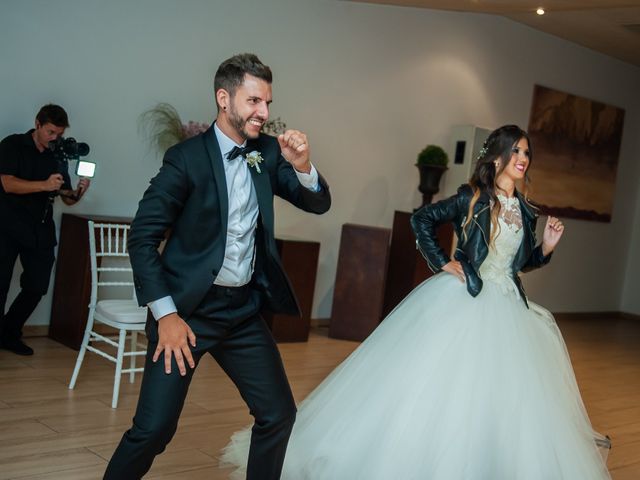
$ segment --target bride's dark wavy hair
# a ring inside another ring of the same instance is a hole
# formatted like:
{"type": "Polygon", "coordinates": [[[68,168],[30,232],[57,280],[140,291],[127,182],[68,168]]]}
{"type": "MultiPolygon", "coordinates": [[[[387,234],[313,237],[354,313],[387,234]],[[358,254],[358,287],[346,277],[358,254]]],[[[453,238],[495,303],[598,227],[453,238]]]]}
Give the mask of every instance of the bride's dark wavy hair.
{"type": "MultiPolygon", "coordinates": [[[[527,172],[533,158],[531,142],[528,133],[515,125],[505,125],[491,132],[485,141],[479,155],[474,172],[468,183],[474,192],[470,202],[466,220],[463,225],[463,231],[466,239],[467,226],[472,222],[474,206],[482,193],[487,193],[491,200],[491,226],[490,245],[499,231],[497,219],[501,206],[496,194],[497,187],[495,181],[509,163],[512,155],[513,149],[522,138],[526,138],[529,149],[529,161],[527,172]],[[495,165],[495,160],[499,160],[499,167],[495,165]]],[[[527,173],[525,173],[525,181],[522,193],[526,196],[530,181],[527,173]]]]}

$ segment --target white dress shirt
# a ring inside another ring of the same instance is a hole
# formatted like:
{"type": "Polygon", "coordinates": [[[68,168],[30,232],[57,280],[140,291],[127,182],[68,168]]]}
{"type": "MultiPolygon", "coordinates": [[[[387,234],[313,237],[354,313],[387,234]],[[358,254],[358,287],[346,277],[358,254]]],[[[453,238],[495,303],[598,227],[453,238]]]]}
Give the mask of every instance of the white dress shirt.
{"type": "MultiPolygon", "coordinates": [[[[229,206],[226,243],[224,259],[220,270],[214,281],[215,285],[235,287],[246,285],[251,279],[253,273],[255,249],[255,233],[259,211],[257,199],[249,167],[244,156],[239,156],[232,160],[227,160],[227,155],[235,146],[242,147],[246,145],[246,140],[242,145],[238,145],[226,135],[214,124],[214,130],[223,159],[229,206]]],[[[158,320],[164,316],[177,311],[172,297],[166,296],[148,304],[155,319],[158,320]]],[[[318,173],[312,164],[310,174],[302,173],[294,170],[301,184],[312,191],[319,191],[318,173]]]]}
{"type": "Polygon", "coordinates": [[[245,146],[246,142],[242,145],[237,145],[220,130],[216,124],[214,129],[222,155],[226,181],[229,207],[228,214],[227,235],[224,260],[220,270],[213,284],[234,287],[243,286],[250,281],[253,271],[253,261],[255,242],[255,231],[259,212],[257,198],[248,165],[244,156],[239,156],[232,160],[227,160],[227,154],[236,146],[245,146]]]}

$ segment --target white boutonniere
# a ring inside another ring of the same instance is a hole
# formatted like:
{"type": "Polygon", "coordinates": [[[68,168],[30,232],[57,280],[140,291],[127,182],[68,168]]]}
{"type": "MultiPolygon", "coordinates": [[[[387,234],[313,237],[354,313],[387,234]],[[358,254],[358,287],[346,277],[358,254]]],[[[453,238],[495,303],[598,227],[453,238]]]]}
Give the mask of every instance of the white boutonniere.
{"type": "Polygon", "coordinates": [[[263,162],[263,160],[264,160],[259,151],[252,151],[246,155],[246,160],[248,164],[250,167],[254,167],[258,173],[261,173],[261,170],[259,164],[263,162]]]}

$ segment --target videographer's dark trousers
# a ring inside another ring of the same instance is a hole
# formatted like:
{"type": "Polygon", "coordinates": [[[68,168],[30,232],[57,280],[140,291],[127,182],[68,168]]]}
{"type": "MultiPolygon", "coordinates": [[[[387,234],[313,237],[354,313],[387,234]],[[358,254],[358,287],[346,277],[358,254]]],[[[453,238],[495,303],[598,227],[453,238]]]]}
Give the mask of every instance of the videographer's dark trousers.
{"type": "MultiPolygon", "coordinates": [[[[187,321],[196,336],[196,347],[191,349],[196,366],[205,353],[210,353],[236,385],[255,419],[252,435],[247,472],[247,480],[276,480],[280,478],[286,447],[295,418],[296,408],[277,347],[264,321],[259,315],[259,294],[248,286],[235,288],[213,286],[199,306],[187,321]]],[[[151,361],[158,342],[157,322],[150,317],[147,323],[148,348],[140,395],[132,428],[126,432],[112,457],[104,476],[105,480],[138,480],[149,470],[155,456],[163,451],[175,433],[180,415],[194,370],[187,366],[187,376],[181,377],[173,358],[171,374],[164,373],[164,352],[155,364],[151,361]]],[[[217,394],[213,390],[212,399],[217,394]]]]}
{"type": "Polygon", "coordinates": [[[54,250],[52,246],[43,248],[28,248],[20,239],[16,239],[11,232],[0,231],[0,340],[9,341],[19,339],[22,335],[22,327],[35,309],[42,297],[47,292],[52,268],[54,261],[54,250]],[[6,313],[4,313],[9,289],[14,268],[19,256],[23,269],[20,279],[21,290],[6,313]]]}

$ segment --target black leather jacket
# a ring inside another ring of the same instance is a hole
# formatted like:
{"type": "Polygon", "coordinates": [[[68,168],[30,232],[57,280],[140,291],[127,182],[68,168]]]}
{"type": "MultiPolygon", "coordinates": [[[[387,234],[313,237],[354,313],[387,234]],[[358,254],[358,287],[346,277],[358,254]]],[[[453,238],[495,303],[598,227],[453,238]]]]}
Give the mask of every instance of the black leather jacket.
{"type": "MultiPolygon", "coordinates": [[[[488,244],[490,237],[490,200],[488,194],[482,194],[474,206],[472,222],[467,226],[467,236],[465,241],[462,231],[468,212],[469,203],[473,193],[471,187],[466,184],[459,188],[457,194],[436,203],[427,205],[418,210],[410,219],[416,238],[417,247],[426,259],[431,270],[437,273],[451,260],[445,251],[438,245],[435,230],[437,226],[444,223],[453,222],[455,232],[458,238],[458,244],[453,258],[461,263],[466,279],[467,290],[474,297],[480,293],[483,285],[479,270],[488,253],[488,244]]],[[[535,233],[537,214],[533,207],[517,190],[515,193],[520,203],[524,232],[524,237],[512,264],[512,277],[518,288],[524,302],[528,307],[527,298],[517,272],[525,272],[542,266],[548,263],[552,255],[543,256],[541,245],[536,246],[536,238],[535,233]]]]}

